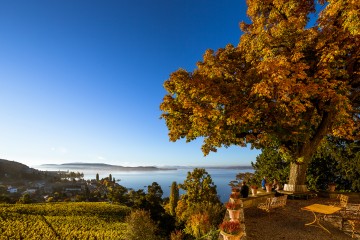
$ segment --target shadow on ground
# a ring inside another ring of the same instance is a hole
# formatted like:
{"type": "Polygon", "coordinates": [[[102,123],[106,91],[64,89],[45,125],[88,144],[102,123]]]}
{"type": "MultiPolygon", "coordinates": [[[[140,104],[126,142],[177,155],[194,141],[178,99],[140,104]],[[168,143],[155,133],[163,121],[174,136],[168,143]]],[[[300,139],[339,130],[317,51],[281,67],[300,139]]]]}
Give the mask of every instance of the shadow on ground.
{"type": "Polygon", "coordinates": [[[326,204],[330,204],[336,202],[336,199],[322,198],[314,198],[307,200],[288,200],[286,207],[274,209],[269,213],[266,212],[254,207],[244,209],[244,213],[246,230],[247,240],[274,240],[278,239],[295,240],[334,240],[351,239],[351,232],[345,232],[339,229],[336,222],[336,218],[325,220],[320,223],[332,233],[330,234],[320,228],[311,226],[305,226],[305,224],[313,221],[314,217],[312,213],[308,211],[301,210],[301,208],[315,203],[326,204]]]}

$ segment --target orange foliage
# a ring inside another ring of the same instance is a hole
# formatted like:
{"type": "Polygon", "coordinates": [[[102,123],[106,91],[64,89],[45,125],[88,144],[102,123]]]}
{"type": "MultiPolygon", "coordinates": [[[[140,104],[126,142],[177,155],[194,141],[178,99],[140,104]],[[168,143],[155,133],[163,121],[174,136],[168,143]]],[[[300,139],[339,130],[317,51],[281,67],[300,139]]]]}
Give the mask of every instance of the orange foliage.
{"type": "Polygon", "coordinates": [[[333,135],[350,139],[359,139],[360,91],[359,69],[360,41],[359,1],[350,0],[324,1],[327,7],[319,14],[317,26],[307,27],[309,13],[315,12],[314,1],[280,0],[248,0],[248,15],[252,22],[240,24],[243,34],[237,47],[229,45],[217,51],[207,50],[202,61],[197,64],[197,69],[190,73],[182,69],[171,74],[170,78],[163,84],[168,93],[160,106],[169,131],[170,140],[175,141],[181,138],[191,141],[199,137],[205,138],[202,150],[206,155],[220,147],[233,145],[244,146],[249,143],[254,148],[271,147],[281,148],[292,161],[308,162],[325,135],[333,135]]]}

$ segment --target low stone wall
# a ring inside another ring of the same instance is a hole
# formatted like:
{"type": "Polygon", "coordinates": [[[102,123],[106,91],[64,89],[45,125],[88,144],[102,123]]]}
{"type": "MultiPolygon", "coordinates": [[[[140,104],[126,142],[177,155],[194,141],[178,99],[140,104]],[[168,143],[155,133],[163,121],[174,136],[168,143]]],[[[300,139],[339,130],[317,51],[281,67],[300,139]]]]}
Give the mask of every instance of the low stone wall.
{"type": "Polygon", "coordinates": [[[255,207],[260,203],[261,203],[265,202],[267,198],[276,196],[275,195],[274,191],[269,193],[262,190],[258,190],[257,196],[256,194],[255,196],[251,195],[250,194],[248,198],[241,198],[242,202],[243,202],[243,206],[244,208],[255,207]]]}
{"type": "Polygon", "coordinates": [[[319,197],[328,198],[337,198],[338,194],[341,194],[349,196],[349,201],[352,202],[360,202],[360,193],[350,192],[340,192],[336,191],[332,192],[326,191],[321,191],[317,193],[319,197]]]}
{"type": "Polygon", "coordinates": [[[307,200],[318,196],[316,192],[311,191],[305,192],[290,192],[282,190],[281,190],[277,192],[283,195],[288,195],[288,199],[302,199],[307,200]]]}

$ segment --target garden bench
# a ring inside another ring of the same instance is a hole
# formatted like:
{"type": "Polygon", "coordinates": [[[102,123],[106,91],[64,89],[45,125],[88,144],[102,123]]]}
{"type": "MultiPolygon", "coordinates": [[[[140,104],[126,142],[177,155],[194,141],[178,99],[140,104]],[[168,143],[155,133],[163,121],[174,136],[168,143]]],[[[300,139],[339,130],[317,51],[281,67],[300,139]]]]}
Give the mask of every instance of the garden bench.
{"type": "Polygon", "coordinates": [[[272,209],[280,207],[284,207],[286,205],[287,197],[289,196],[285,195],[283,196],[268,198],[267,198],[265,203],[260,203],[258,206],[258,208],[268,212],[272,209]]]}

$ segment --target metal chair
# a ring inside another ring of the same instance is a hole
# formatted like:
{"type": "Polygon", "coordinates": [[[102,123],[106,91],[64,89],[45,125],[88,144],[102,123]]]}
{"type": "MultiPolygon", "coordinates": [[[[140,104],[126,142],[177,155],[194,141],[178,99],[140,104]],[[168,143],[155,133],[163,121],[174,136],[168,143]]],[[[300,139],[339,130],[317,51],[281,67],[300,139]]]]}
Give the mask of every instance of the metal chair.
{"type": "Polygon", "coordinates": [[[341,211],[344,215],[346,214],[346,210],[348,202],[349,196],[342,194],[338,194],[337,197],[339,200],[340,201],[336,203],[332,206],[340,207],[341,208],[340,213],[341,211]]]}
{"type": "Polygon", "coordinates": [[[348,201],[349,197],[343,194],[338,194],[336,198],[340,200],[338,202],[334,203],[333,202],[329,203],[328,204],[335,207],[340,207],[341,209],[337,212],[335,214],[327,215],[322,216],[322,219],[325,220],[328,218],[341,218],[341,223],[340,227],[343,228],[344,218],[344,217],[346,214],[346,210],[348,203],[348,201]]]}
{"type": "Polygon", "coordinates": [[[354,238],[355,234],[356,226],[360,226],[360,203],[355,210],[356,211],[350,211],[346,214],[343,217],[343,221],[348,221],[348,222],[352,228],[352,238],[354,238]]]}

